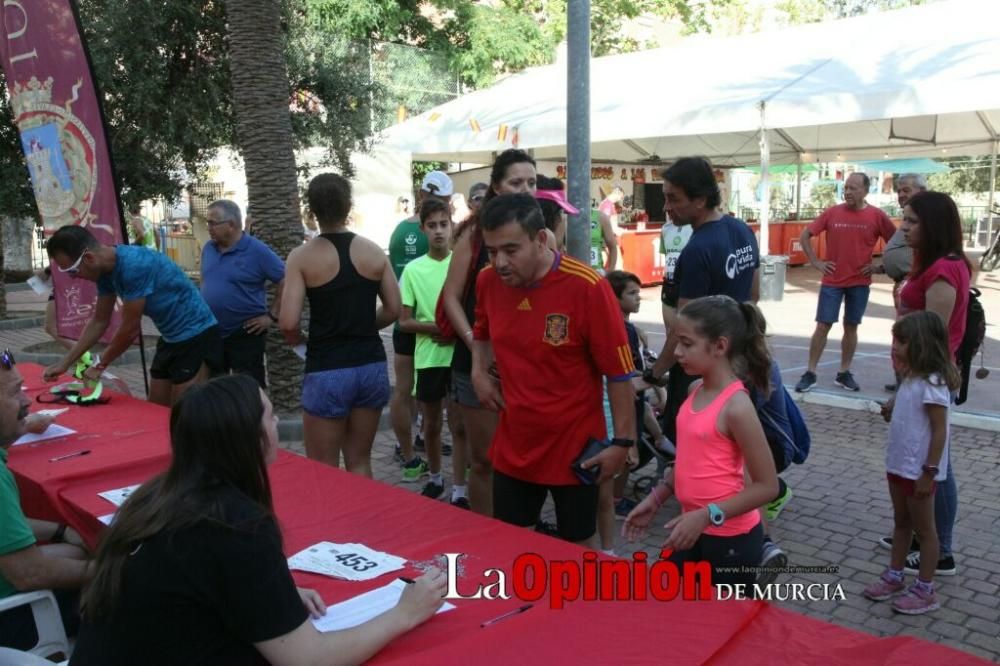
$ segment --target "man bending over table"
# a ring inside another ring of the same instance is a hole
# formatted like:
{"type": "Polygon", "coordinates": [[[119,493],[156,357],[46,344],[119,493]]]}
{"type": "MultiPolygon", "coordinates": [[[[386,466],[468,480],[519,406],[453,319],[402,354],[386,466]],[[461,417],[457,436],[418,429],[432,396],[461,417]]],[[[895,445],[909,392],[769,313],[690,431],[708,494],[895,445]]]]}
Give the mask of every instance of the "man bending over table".
{"type": "Polygon", "coordinates": [[[205,381],[223,366],[223,343],[215,317],[195,286],[179,267],[165,255],[144,247],[125,245],[113,247],[100,244],[86,228],[74,225],[60,227],[46,245],[49,256],[61,272],[97,283],[98,297],[94,314],[84,329],[79,340],[60,362],[46,368],[43,376],[46,381],[54,381],[68,370],[77,359],[99,341],[109,325],[117,298],[122,299],[121,324],[99,362],[84,373],[86,379],[97,380],[108,366],[125,352],[139,333],[143,313],[151,318],[161,335],[150,369],[151,380],[149,401],[169,407],[192,385],[205,381]]]}
{"type": "MultiPolygon", "coordinates": [[[[8,447],[25,432],[30,402],[22,389],[22,378],[14,366],[14,359],[8,350],[0,354],[0,599],[22,592],[54,588],[67,633],[74,634],[79,621],[77,614],[77,592],[89,575],[89,564],[79,535],[64,525],[27,519],[22,512],[17,488],[12,474],[7,467],[8,447]],[[47,546],[36,546],[38,540],[50,541],[47,546]]],[[[38,639],[30,606],[25,605],[0,614],[0,646],[29,650],[38,639]]]]}

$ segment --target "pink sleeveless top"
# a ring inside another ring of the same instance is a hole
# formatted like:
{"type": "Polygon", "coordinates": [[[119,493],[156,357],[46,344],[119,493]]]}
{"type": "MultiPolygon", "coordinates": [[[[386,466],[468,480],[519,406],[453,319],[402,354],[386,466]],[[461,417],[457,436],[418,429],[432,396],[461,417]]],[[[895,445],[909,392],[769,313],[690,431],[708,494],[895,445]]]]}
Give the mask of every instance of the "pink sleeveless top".
{"type": "MultiPolygon", "coordinates": [[[[741,381],[733,381],[710,404],[700,411],[693,410],[694,398],[703,389],[700,385],[684,402],[677,417],[677,451],[674,470],[675,492],[684,513],[701,509],[712,503],[717,504],[739,493],[745,487],[743,455],[737,443],[719,432],[717,426],[719,415],[726,403],[737,392],[746,390],[741,381]]],[[[703,533],[715,536],[734,536],[745,534],[760,522],[759,512],[754,510],[739,516],[727,517],[722,526],[709,525],[703,533]]]]}

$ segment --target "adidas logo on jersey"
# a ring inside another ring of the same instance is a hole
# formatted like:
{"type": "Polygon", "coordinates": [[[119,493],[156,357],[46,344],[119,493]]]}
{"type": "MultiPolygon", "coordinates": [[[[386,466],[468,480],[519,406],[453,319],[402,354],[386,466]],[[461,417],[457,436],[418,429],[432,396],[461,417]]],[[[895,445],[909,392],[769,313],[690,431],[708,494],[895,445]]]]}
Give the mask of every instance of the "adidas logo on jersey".
{"type": "Polygon", "coordinates": [[[528,298],[524,298],[516,308],[520,311],[531,311],[532,309],[528,298]]]}

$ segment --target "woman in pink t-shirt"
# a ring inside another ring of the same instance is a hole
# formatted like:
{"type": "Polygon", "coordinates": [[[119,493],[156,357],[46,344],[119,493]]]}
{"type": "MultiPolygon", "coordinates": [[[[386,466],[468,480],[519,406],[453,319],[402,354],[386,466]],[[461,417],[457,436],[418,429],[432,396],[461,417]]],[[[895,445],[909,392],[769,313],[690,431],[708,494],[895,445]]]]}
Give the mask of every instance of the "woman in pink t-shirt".
{"type": "Polygon", "coordinates": [[[938,192],[921,192],[911,198],[903,212],[902,231],[914,254],[913,268],[900,289],[900,316],[919,310],[929,310],[939,315],[946,325],[949,336],[949,353],[954,357],[964,335],[972,265],[964,253],[960,215],[953,200],[946,194],[938,192]]]}
{"type": "MultiPolygon", "coordinates": [[[[914,255],[913,267],[900,290],[899,317],[914,311],[926,310],[938,314],[946,325],[949,339],[949,354],[953,360],[965,332],[972,264],[964,254],[961,221],[956,205],[948,194],[927,191],[915,194],[904,208],[901,228],[914,255]]],[[[946,462],[947,475],[934,496],[935,520],[940,546],[939,560],[935,572],[938,577],[957,574],[952,548],[952,534],[957,513],[958,493],[949,453],[946,462]]],[[[920,569],[919,545],[915,538],[910,546],[904,572],[915,575],[920,569]]],[[[894,408],[894,397],[883,408],[883,415],[888,421],[894,408]]],[[[891,547],[892,537],[882,537],[881,544],[891,547]]]]}
{"type": "Polygon", "coordinates": [[[687,374],[703,378],[694,384],[677,417],[677,451],[674,469],[668,468],[659,485],[628,515],[622,533],[630,542],[640,537],[671,493],[677,497],[683,513],[664,526],[671,532],[663,545],[664,551],[683,573],[682,563],[706,561],[711,565],[713,584],[753,584],[761,560],[763,533],[758,509],[779,494],[774,462],[754,406],[741,379],[736,376],[732,363],[743,363],[750,382],[765,394],[769,393],[771,359],[765,341],[763,316],[752,303],[740,304],[728,296],[710,296],[693,300],[681,310],[677,325],[678,334],[677,361],[687,374]]]}

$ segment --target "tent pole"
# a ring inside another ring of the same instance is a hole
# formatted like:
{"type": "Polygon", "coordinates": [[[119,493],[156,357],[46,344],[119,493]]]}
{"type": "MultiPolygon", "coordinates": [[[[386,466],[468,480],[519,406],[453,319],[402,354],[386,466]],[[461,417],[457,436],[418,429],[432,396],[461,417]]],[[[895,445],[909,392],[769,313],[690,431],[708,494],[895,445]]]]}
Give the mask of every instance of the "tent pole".
{"type": "Polygon", "coordinates": [[[760,102],[761,118],[760,151],[762,196],[759,219],[760,229],[759,250],[761,256],[769,255],[769,229],[768,229],[770,210],[769,211],[770,193],[769,162],[769,144],[765,122],[766,102],[760,102]]]}
{"type": "Polygon", "coordinates": [[[796,177],[796,221],[801,221],[801,196],[802,174],[802,155],[800,152],[797,156],[796,177]]]}
{"type": "Polygon", "coordinates": [[[570,202],[581,211],[578,215],[570,216],[568,221],[567,248],[570,255],[590,265],[590,177],[591,173],[590,130],[590,0],[569,0],[567,10],[567,151],[568,197],[570,202]]]}
{"type": "Polygon", "coordinates": [[[988,206],[986,214],[986,248],[991,247],[992,235],[992,224],[993,210],[995,191],[995,185],[997,174],[997,164],[998,142],[995,138],[992,144],[991,166],[990,173],[990,187],[988,199],[988,206]]]}

